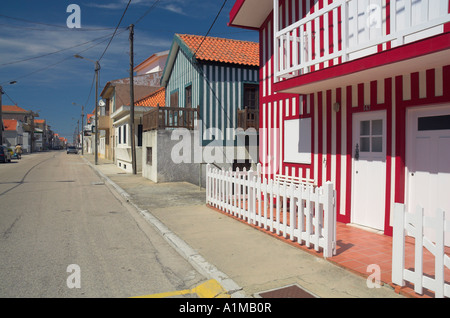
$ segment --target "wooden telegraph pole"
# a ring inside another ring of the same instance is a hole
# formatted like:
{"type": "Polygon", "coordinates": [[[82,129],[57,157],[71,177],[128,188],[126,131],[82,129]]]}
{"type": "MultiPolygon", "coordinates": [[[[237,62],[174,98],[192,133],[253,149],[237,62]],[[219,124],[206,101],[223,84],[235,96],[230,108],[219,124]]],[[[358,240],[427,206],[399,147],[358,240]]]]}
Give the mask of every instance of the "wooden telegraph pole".
{"type": "Polygon", "coordinates": [[[132,162],[132,166],[133,174],[137,174],[136,153],[135,129],[134,118],[134,76],[133,72],[134,66],[134,52],[133,48],[134,36],[134,26],[132,23],[129,27],[130,35],[129,33],[130,51],[130,128],[131,144],[132,162]]]}

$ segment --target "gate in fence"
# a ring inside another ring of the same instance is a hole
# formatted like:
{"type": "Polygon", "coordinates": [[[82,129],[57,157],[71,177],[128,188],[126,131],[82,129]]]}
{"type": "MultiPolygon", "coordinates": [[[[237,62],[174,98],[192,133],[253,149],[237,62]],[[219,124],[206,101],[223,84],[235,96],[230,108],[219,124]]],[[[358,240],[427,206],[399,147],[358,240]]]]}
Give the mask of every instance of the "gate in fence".
{"type": "Polygon", "coordinates": [[[219,170],[207,164],[206,189],[206,203],[226,213],[241,219],[252,225],[261,227],[296,242],[309,248],[313,247],[317,252],[322,248],[324,258],[331,257],[336,254],[336,227],[335,194],[332,183],[328,182],[319,188],[311,184],[288,182],[283,182],[263,179],[260,173],[259,164],[257,171],[231,171],[219,170]]]}
{"type": "Polygon", "coordinates": [[[394,213],[393,245],[392,262],[392,282],[400,286],[405,286],[405,280],[414,284],[415,293],[422,294],[424,288],[434,291],[436,298],[450,297],[450,285],[445,282],[445,267],[450,268],[450,258],[445,253],[445,233],[450,233],[450,221],[446,221],[444,210],[437,209],[435,217],[425,216],[423,208],[417,207],[415,213],[406,213],[404,204],[395,204],[394,213]],[[414,270],[409,269],[405,269],[405,231],[414,238],[414,270]],[[424,273],[423,266],[423,260],[424,248],[434,255],[434,278],[428,273],[424,273]],[[424,235],[424,228],[429,228],[434,229],[435,235],[434,243],[424,235]]]}

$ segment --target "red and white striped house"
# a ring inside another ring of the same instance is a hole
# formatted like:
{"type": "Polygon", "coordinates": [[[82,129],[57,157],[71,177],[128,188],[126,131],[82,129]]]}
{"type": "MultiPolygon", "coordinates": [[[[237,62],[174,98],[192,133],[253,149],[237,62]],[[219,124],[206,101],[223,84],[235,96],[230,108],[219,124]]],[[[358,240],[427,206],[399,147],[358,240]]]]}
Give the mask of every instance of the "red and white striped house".
{"type": "Polygon", "coordinates": [[[337,220],[346,223],[353,223],[383,231],[387,235],[392,235],[393,203],[402,203],[411,207],[419,204],[432,215],[437,207],[450,211],[450,0],[236,0],[231,12],[229,26],[258,30],[260,41],[260,162],[266,175],[271,179],[278,174],[312,179],[319,186],[328,181],[334,182],[336,193],[337,220]]]}

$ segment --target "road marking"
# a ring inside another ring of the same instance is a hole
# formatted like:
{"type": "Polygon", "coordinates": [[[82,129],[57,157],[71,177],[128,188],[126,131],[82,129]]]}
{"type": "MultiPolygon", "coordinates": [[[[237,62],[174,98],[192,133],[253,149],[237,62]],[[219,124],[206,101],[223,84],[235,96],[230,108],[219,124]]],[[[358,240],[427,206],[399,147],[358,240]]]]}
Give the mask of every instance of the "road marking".
{"type": "Polygon", "coordinates": [[[192,294],[196,295],[200,298],[232,298],[223,287],[215,280],[211,279],[197,286],[192,289],[188,289],[179,291],[168,292],[148,295],[133,297],[134,298],[165,298],[185,295],[192,294]]]}

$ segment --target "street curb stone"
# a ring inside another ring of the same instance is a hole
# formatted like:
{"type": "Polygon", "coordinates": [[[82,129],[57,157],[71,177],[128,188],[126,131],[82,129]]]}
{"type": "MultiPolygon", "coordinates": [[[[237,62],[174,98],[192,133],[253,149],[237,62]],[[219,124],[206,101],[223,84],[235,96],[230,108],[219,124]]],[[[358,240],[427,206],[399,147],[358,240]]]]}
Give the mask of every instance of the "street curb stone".
{"type": "Polygon", "coordinates": [[[153,215],[147,210],[143,210],[132,201],[131,195],[119,186],[90,162],[86,158],[82,157],[85,162],[103,179],[115,189],[127,202],[131,204],[146,221],[152,225],[169,244],[199,272],[210,279],[215,279],[228,293],[233,298],[247,298],[242,288],[224,273],[220,271],[213,265],[205,260],[200,254],[153,215]]]}

